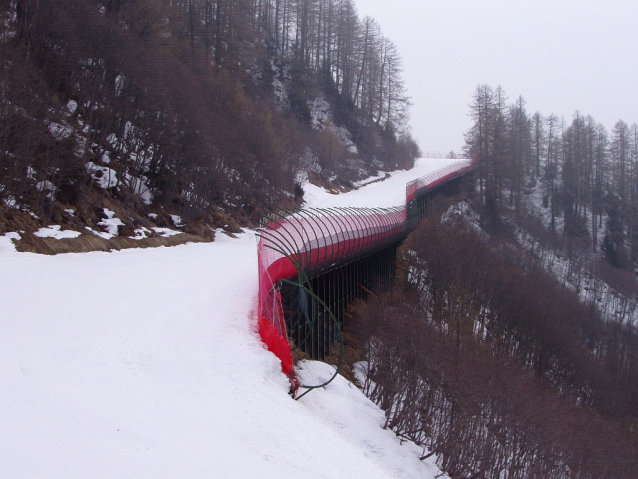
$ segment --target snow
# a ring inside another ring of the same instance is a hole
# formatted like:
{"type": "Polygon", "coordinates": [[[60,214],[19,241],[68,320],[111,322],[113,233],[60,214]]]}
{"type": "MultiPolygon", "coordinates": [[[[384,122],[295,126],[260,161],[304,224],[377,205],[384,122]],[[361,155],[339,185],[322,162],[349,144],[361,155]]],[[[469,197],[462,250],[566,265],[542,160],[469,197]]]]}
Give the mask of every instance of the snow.
{"type": "Polygon", "coordinates": [[[98,225],[104,227],[106,230],[106,234],[99,235],[108,239],[118,235],[118,226],[123,226],[124,224],[119,218],[115,217],[115,212],[111,211],[106,208],[103,208],[104,213],[107,217],[98,223],[98,225]]]}
{"type": "MultiPolygon", "coordinates": [[[[404,205],[406,198],[406,185],[409,181],[426,175],[437,169],[463,160],[437,159],[418,159],[413,169],[409,170],[404,170],[388,173],[389,177],[382,181],[367,183],[365,187],[345,194],[326,194],[325,189],[307,183],[303,185],[306,208],[353,207],[388,207],[404,205]]],[[[378,178],[384,178],[385,174],[381,173],[378,178]]]]}
{"type": "Polygon", "coordinates": [[[285,108],[288,103],[288,93],[285,82],[286,76],[288,76],[287,68],[284,66],[280,68],[276,66],[273,61],[271,64],[275,74],[273,81],[274,96],[281,108],[285,108]]]}
{"type": "Polygon", "coordinates": [[[126,78],[122,75],[121,74],[116,77],[115,82],[115,88],[116,96],[120,96],[126,82],[126,78]]]}
{"type": "MultiPolygon", "coordinates": [[[[0,314],[0,477],[41,478],[208,478],[213,477],[258,478],[305,477],[434,478],[438,471],[432,463],[418,461],[419,447],[400,442],[390,431],[381,429],[383,413],[342,377],[294,402],[288,394],[289,385],[276,358],[266,350],[256,332],[257,263],[255,233],[247,230],[234,239],[221,234],[215,243],[189,244],[176,247],[48,256],[16,252],[10,238],[20,239],[16,232],[0,236],[0,289],[3,293],[0,314]]],[[[420,162],[417,171],[394,173],[389,180],[336,196],[314,190],[310,204],[325,205],[338,199],[355,206],[369,191],[366,206],[391,206],[384,203],[396,197],[395,205],[405,202],[405,181],[398,195],[391,191],[402,181],[428,173],[428,166],[420,162]]],[[[304,382],[318,381],[331,371],[329,366],[316,362],[304,362],[299,370],[304,382]]],[[[438,161],[428,162],[430,171],[440,166],[438,161]]]]}
{"type": "Polygon", "coordinates": [[[95,230],[87,226],[85,226],[85,229],[89,231],[95,235],[107,240],[112,238],[114,236],[106,232],[103,232],[95,230]]]}
{"type": "Polygon", "coordinates": [[[116,186],[118,182],[117,173],[116,171],[110,168],[97,165],[95,163],[88,161],[85,166],[88,173],[92,175],[93,178],[100,187],[106,189],[116,186]]]}
{"type": "Polygon", "coordinates": [[[54,191],[57,189],[56,188],[51,181],[45,180],[46,181],[41,181],[36,184],[36,189],[41,192],[46,191],[54,191]]]}
{"type": "Polygon", "coordinates": [[[147,238],[147,233],[151,233],[149,232],[151,231],[144,227],[137,229],[134,230],[134,232],[135,236],[129,238],[139,240],[147,238]]]}
{"type": "MultiPolygon", "coordinates": [[[[406,442],[400,444],[392,431],[381,429],[385,421],[384,413],[364,395],[362,391],[340,375],[325,388],[326,394],[316,394],[310,393],[302,399],[307,407],[326,424],[349,442],[358,446],[366,456],[386,470],[392,477],[434,477],[441,471],[431,462],[422,462],[417,458],[423,454],[423,450],[412,443],[406,442]]],[[[298,365],[300,378],[304,384],[323,384],[334,374],[334,369],[329,365],[316,361],[304,361],[298,365]]]]}
{"type": "Polygon", "coordinates": [[[2,199],[3,202],[7,208],[12,209],[18,209],[21,207],[20,206],[17,202],[15,197],[11,195],[7,195],[6,197],[2,199]]]}
{"type": "Polygon", "coordinates": [[[11,240],[20,240],[21,236],[15,232],[9,232],[11,233],[6,233],[2,236],[0,236],[0,258],[16,253],[15,243],[11,240]]]}
{"type": "Polygon", "coordinates": [[[159,235],[163,237],[168,237],[183,234],[183,232],[170,229],[171,228],[157,227],[153,227],[152,229],[159,235]]]}
{"type": "Polygon", "coordinates": [[[147,185],[148,180],[145,176],[137,177],[132,176],[127,174],[126,176],[128,184],[132,191],[139,196],[146,205],[152,205],[153,196],[152,192],[147,185]]]}
{"type": "Polygon", "coordinates": [[[51,121],[48,126],[49,130],[54,138],[58,141],[68,138],[73,134],[74,130],[71,126],[58,123],[51,121]]]}
{"type": "Polygon", "coordinates": [[[77,102],[74,100],[69,100],[66,106],[69,113],[69,114],[73,114],[76,112],[77,108],[77,102]]]}
{"type": "Polygon", "coordinates": [[[312,126],[316,129],[323,129],[326,125],[330,118],[330,105],[323,96],[321,96],[316,98],[313,102],[309,104],[311,116],[311,122],[312,126]]]}
{"type": "Polygon", "coordinates": [[[60,225],[52,225],[40,229],[33,234],[36,236],[46,238],[62,239],[65,238],[75,238],[81,235],[81,233],[77,231],[71,230],[62,230],[60,225]]]}
{"type": "Polygon", "coordinates": [[[176,215],[169,215],[173,224],[176,228],[181,228],[184,226],[182,220],[180,216],[176,215]]]}

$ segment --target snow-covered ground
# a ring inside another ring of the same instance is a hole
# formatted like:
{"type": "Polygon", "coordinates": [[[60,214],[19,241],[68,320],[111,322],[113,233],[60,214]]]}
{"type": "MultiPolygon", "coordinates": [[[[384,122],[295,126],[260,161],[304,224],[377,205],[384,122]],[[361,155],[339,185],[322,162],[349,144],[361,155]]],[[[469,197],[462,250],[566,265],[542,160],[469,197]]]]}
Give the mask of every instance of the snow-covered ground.
{"type": "MultiPolygon", "coordinates": [[[[331,478],[433,478],[438,472],[433,463],[418,461],[419,447],[400,443],[390,431],[381,429],[384,414],[343,378],[294,402],[288,394],[289,385],[276,358],[263,347],[256,330],[257,262],[255,232],[247,231],[235,240],[220,234],[214,243],[162,248],[47,256],[16,252],[10,240],[15,234],[0,236],[0,478],[277,478],[286,477],[331,478]]],[[[306,185],[311,205],[390,206],[404,203],[405,183],[454,160],[421,160],[415,170],[397,173],[392,178],[337,197],[306,185]]],[[[308,361],[300,372],[306,383],[330,373],[324,364],[308,361]]]]}
{"type": "Polygon", "coordinates": [[[410,170],[401,170],[391,173],[390,178],[380,181],[373,180],[385,178],[385,173],[379,174],[377,178],[371,178],[362,182],[366,186],[345,194],[327,194],[323,188],[308,184],[303,186],[305,192],[304,196],[308,207],[320,208],[337,207],[388,207],[404,205],[406,198],[406,184],[410,181],[426,175],[438,169],[459,161],[447,159],[420,159],[415,162],[414,168],[410,170]]]}

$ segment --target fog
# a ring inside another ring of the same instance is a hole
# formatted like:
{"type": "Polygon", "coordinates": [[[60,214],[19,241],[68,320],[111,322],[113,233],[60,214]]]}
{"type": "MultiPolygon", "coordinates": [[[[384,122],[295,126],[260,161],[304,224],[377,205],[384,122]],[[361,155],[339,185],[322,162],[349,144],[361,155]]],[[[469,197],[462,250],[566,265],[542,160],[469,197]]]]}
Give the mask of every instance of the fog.
{"type": "Polygon", "coordinates": [[[638,43],[638,31],[634,24],[638,16],[638,3],[616,0],[603,2],[564,0],[547,1],[483,0],[355,0],[360,18],[369,15],[379,22],[384,34],[397,44],[404,62],[404,78],[411,101],[412,132],[424,151],[459,151],[464,143],[462,134],[471,126],[467,111],[477,84],[502,85],[511,103],[521,94],[526,101],[528,113],[554,114],[570,119],[576,110],[592,116],[610,130],[619,118],[630,124],[638,120],[638,95],[635,84],[638,72],[633,49],[638,43]]]}

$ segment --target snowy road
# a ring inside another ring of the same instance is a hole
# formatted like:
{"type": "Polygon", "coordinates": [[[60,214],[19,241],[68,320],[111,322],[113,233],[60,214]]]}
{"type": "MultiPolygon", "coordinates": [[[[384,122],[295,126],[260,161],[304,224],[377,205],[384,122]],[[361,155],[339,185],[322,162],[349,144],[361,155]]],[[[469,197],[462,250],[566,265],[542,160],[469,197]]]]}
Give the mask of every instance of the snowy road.
{"type": "Polygon", "coordinates": [[[296,477],[333,478],[434,477],[437,468],[417,460],[418,448],[399,444],[391,432],[380,429],[383,414],[343,379],[296,402],[287,395],[288,384],[275,357],[264,348],[256,332],[255,310],[257,289],[256,240],[249,231],[236,240],[220,235],[215,243],[114,252],[47,256],[12,252],[6,237],[0,237],[0,384],[0,478],[267,478],[296,477]]]}

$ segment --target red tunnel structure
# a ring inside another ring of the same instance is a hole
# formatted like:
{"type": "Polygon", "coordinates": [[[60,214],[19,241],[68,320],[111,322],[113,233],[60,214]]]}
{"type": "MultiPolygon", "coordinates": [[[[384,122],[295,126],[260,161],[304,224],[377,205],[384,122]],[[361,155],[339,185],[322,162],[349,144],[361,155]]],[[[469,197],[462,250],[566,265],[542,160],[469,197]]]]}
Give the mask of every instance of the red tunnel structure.
{"type": "Polygon", "coordinates": [[[310,275],[323,269],[333,268],[339,264],[400,241],[413,229],[418,219],[418,212],[415,208],[415,203],[418,198],[450,181],[473,171],[476,165],[472,160],[461,160],[406,184],[406,205],[389,208],[338,208],[295,210],[279,210],[272,213],[262,222],[258,247],[259,275],[258,320],[260,336],[266,345],[281,361],[284,373],[294,380],[294,370],[291,349],[287,334],[279,282],[301,275],[310,275]]]}

